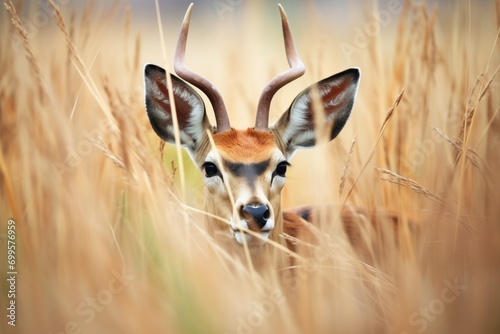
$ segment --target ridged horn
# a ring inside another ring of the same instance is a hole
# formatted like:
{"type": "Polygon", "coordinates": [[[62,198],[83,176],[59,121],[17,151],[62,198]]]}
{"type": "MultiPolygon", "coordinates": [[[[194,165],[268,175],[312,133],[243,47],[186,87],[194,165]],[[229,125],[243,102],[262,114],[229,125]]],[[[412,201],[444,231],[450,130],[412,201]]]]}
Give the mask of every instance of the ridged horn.
{"type": "Polygon", "coordinates": [[[287,84],[303,75],[305,72],[305,67],[299,56],[294,44],[288,21],[287,16],[282,6],[278,4],[281,16],[284,39],[286,54],[290,69],[286,70],[275,77],[266,85],[262,92],[258,103],[255,129],[264,131],[268,130],[269,113],[271,101],[276,92],[281,88],[287,84]]]}
{"type": "Polygon", "coordinates": [[[182,25],[178,40],[175,54],[174,65],[175,72],[183,79],[197,87],[206,94],[211,103],[214,110],[216,121],[217,133],[226,132],[231,130],[231,128],[227,112],[224,102],[221,95],[215,86],[214,86],[205,78],[191,71],[185,64],[185,51],[193,3],[191,3],[186,12],[182,25]]]}

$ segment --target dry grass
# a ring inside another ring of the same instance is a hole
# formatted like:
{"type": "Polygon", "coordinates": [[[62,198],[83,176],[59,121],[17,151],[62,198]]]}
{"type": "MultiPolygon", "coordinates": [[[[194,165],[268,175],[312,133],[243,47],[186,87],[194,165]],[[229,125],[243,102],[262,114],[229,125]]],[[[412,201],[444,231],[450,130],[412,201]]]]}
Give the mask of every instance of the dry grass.
{"type": "MultiPolygon", "coordinates": [[[[323,221],[313,231],[317,241],[310,245],[295,239],[304,248],[293,267],[256,273],[245,263],[210,240],[203,227],[202,186],[198,173],[187,157],[181,174],[175,148],[161,145],[149,125],[143,106],[141,67],[147,61],[165,66],[156,26],[144,24],[134,38],[134,13],[118,4],[100,10],[87,5],[80,16],[65,6],[34,32],[23,16],[38,10],[34,4],[9,3],[0,14],[0,237],[2,274],[6,274],[7,221],[13,218],[17,228],[17,327],[6,325],[8,285],[1,284],[2,333],[225,333],[498,333],[500,329],[500,190],[500,109],[499,44],[500,1],[441,3],[441,8],[430,9],[425,3],[408,1],[375,35],[366,37],[366,45],[356,45],[356,32],[373,22],[372,7],[365,18],[352,16],[364,10],[353,7],[350,27],[313,20],[318,13],[309,5],[304,18],[290,15],[298,49],[309,71],[277,95],[270,115],[274,121],[303,87],[350,66],[361,67],[360,92],[350,121],[336,141],[296,156],[283,197],[285,207],[311,203],[343,203],[394,212],[402,224],[400,229],[363,230],[369,261],[362,260],[350,246],[337,220],[323,221]],[[347,57],[340,47],[345,42],[358,50],[347,57]],[[384,248],[371,244],[374,235],[384,236],[384,248]],[[187,196],[179,189],[185,183],[187,196]]],[[[257,97],[265,82],[285,67],[277,9],[264,2],[245,2],[236,9],[244,18],[233,27],[230,19],[219,21],[214,11],[210,24],[194,14],[186,61],[216,84],[225,97],[233,124],[241,128],[252,123],[257,97]],[[225,32],[209,41],[201,34],[208,28],[225,32]],[[261,15],[269,9],[273,15],[261,15]]],[[[182,18],[164,12],[167,55],[171,55],[182,18]]]]}

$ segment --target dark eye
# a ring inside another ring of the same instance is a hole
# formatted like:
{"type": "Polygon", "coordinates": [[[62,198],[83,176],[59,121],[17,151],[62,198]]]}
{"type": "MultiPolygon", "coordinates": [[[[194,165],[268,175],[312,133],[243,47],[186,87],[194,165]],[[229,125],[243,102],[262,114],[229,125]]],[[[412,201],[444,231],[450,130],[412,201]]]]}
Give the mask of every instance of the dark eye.
{"type": "Polygon", "coordinates": [[[202,166],[202,167],[205,171],[205,176],[209,178],[212,177],[219,175],[219,172],[217,166],[213,163],[209,162],[205,162],[202,166]]]}
{"type": "Polygon", "coordinates": [[[278,164],[274,173],[274,175],[279,175],[277,176],[285,177],[287,171],[287,167],[290,165],[287,161],[283,161],[278,164]]]}

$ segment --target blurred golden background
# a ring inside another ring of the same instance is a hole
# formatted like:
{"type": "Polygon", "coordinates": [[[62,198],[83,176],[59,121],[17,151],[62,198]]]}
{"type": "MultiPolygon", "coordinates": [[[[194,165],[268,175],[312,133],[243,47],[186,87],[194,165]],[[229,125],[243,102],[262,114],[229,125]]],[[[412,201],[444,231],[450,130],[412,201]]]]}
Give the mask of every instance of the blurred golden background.
{"type": "MultiPolygon", "coordinates": [[[[349,67],[361,68],[360,88],[350,121],[334,142],[295,155],[283,194],[284,208],[305,204],[347,204],[396,212],[402,222],[417,221],[417,233],[404,229],[367,263],[360,259],[337,228],[338,219],[320,223],[320,241],[294,269],[256,273],[211,242],[202,225],[203,181],[187,155],[178,162],[174,146],[161,144],[151,128],[144,109],[143,64],[154,63],[170,70],[177,36],[188,1],[159,1],[163,41],[154,1],[7,1],[0,14],[0,246],[2,333],[396,333],[499,333],[500,296],[500,176],[500,79],[497,72],[500,64],[500,1],[283,1],[299,53],[306,66],[306,74],[278,92],[271,106],[271,123],[279,117],[302,88],[349,67]],[[10,297],[8,243],[10,226],[15,225],[15,297],[10,297]],[[14,299],[16,307],[15,327],[9,324],[9,307],[14,299]],[[403,91],[401,101],[391,114],[386,113],[403,91]]],[[[287,68],[277,1],[195,0],[187,48],[187,65],[210,80],[222,93],[234,128],[252,127],[259,94],[270,78],[287,68]]]]}

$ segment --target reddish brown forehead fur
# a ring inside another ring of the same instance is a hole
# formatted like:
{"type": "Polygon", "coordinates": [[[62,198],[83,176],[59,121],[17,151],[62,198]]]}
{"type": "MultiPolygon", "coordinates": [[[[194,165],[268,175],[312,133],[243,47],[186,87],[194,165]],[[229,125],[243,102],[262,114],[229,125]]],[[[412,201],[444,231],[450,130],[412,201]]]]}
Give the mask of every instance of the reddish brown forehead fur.
{"type": "Polygon", "coordinates": [[[214,135],[213,137],[215,144],[223,158],[232,162],[249,163],[255,163],[269,159],[272,155],[276,146],[274,136],[271,132],[257,131],[252,129],[244,130],[234,130],[214,135]]]}

